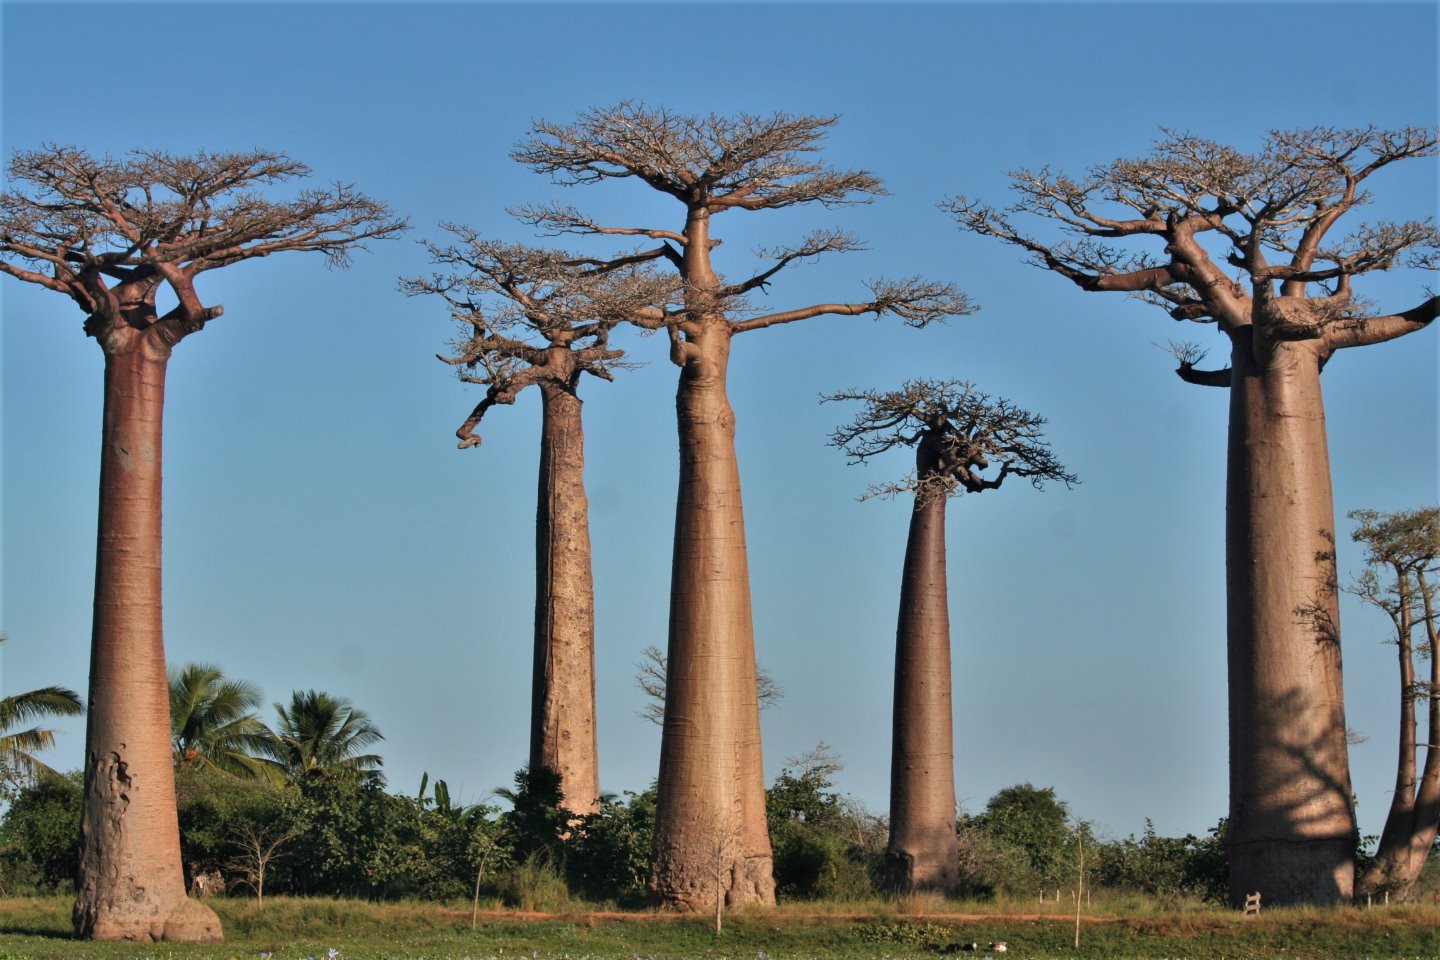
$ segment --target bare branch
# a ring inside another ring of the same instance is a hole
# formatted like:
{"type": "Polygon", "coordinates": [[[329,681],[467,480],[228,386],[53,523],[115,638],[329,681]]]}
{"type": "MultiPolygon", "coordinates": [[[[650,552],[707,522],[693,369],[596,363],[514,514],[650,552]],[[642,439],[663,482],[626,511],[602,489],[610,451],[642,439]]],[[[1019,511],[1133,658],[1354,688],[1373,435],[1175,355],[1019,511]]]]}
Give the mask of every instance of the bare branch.
{"type": "Polygon", "coordinates": [[[257,150],[246,153],[199,153],[186,157],[151,151],[134,151],[124,159],[96,158],[76,147],[48,144],[36,150],[15,152],[8,171],[13,188],[0,196],[0,269],[18,278],[69,294],[92,316],[102,315],[105,323],[147,327],[159,324],[161,336],[174,341],[220,313],[220,307],[205,308],[192,282],[198,273],[242,260],[288,251],[316,251],[339,267],[369,239],[393,237],[407,227],[386,206],[343,184],[302,190],[291,200],[268,199],[261,189],[309,175],[308,167],[279,153],[257,150]],[[155,294],[160,283],[169,283],[181,305],[166,318],[156,317],[155,294]],[[103,281],[104,276],[119,282],[120,295],[103,281]]]}
{"type": "Polygon", "coordinates": [[[873,485],[863,499],[914,491],[920,499],[998,488],[1009,475],[1024,477],[1039,489],[1048,481],[1060,481],[1068,487],[1079,482],[1054,456],[1042,434],[1045,419],[985,393],[967,381],[915,379],[893,391],[849,390],[822,397],[822,402],[859,401],[864,405],[853,421],[834,430],[829,443],[843,450],[853,463],[864,462],[899,445],[917,448],[917,469],[902,480],[873,485]]]}
{"type": "Polygon", "coordinates": [[[627,321],[650,322],[658,314],[662,320],[678,293],[678,280],[655,273],[647,264],[655,257],[641,252],[600,262],[561,250],[549,250],[489,240],[464,225],[444,224],[457,241],[449,245],[425,244],[433,263],[442,269],[428,277],[401,279],[400,290],[410,295],[432,294],[443,298],[462,333],[452,342],[452,356],[439,358],[457,368],[461,380],[490,388],[457,432],[462,449],[481,444],[474,430],[489,409],[496,404],[510,404],[527,385],[546,380],[573,390],[583,373],[610,380],[615,370],[625,367],[623,352],[609,348],[608,335],[616,324],[627,321]]]}
{"type": "Polygon", "coordinates": [[[764,288],[770,278],[792,263],[801,260],[812,259],[826,253],[839,253],[863,250],[863,244],[853,235],[847,232],[835,230],[813,231],[797,245],[765,248],[756,251],[757,256],[776,261],[772,266],[743,282],[723,288],[721,295],[727,297],[738,296],[757,288],[764,288]]]}
{"type": "MultiPolygon", "coordinates": [[[[658,646],[650,645],[641,650],[641,660],[636,663],[635,683],[646,698],[644,705],[636,714],[657,725],[663,725],[668,667],[668,657],[658,646]]],[[[764,667],[756,665],[756,691],[760,709],[765,709],[777,705],[783,700],[784,692],[764,667]]]]}
{"type": "MultiPolygon", "coordinates": [[[[1212,260],[1211,252],[1196,239],[1202,232],[1217,235],[1228,248],[1223,260],[1244,270],[1257,302],[1272,298],[1271,284],[1278,279],[1285,299],[1303,299],[1310,284],[1333,280],[1348,294],[1348,277],[1390,267],[1408,257],[1422,265],[1432,260],[1438,234],[1431,220],[1361,225],[1337,245],[1324,243],[1334,224],[1370,198],[1359,186],[1374,172],[1397,161],[1436,154],[1437,132],[1432,128],[1410,127],[1394,130],[1317,128],[1271,132],[1258,152],[1247,153],[1188,133],[1166,130],[1147,155],[1094,167],[1080,180],[1047,170],[1010,172],[1016,202],[1004,211],[963,196],[951,198],[943,205],[966,230],[1024,248],[1033,262],[1089,290],[1124,290],[1161,307],[1177,319],[1223,323],[1228,330],[1251,324],[1292,323],[1279,318],[1280,311],[1252,311],[1253,302],[1212,260]],[[1053,241],[1026,234],[1011,221],[1016,215],[1054,222],[1063,239],[1053,241]],[[1151,261],[1099,240],[1150,242],[1157,259],[1151,261]],[[1273,265],[1266,253],[1283,255],[1273,265]]],[[[1188,366],[1181,376],[1202,376],[1188,366]]]]}
{"type": "Polygon", "coordinates": [[[732,330],[738,333],[822,315],[856,315],[873,312],[878,316],[887,313],[898,315],[910,326],[918,328],[950,317],[973,314],[978,308],[953,285],[926,281],[915,277],[898,280],[880,279],[867,283],[873,298],[867,302],[846,304],[838,303],[817,304],[794,310],[770,314],[732,323],[732,330]]]}
{"type": "Polygon", "coordinates": [[[866,171],[838,171],[813,158],[835,117],[773,115],[697,116],[675,114],[631,100],[582,113],[572,125],[536,120],[528,136],[511,152],[513,158],[566,184],[594,183],[605,179],[635,177],[689,205],[715,212],[734,207],[757,210],[814,202],[828,205],[863,202],[884,192],[878,179],[866,171]]]}

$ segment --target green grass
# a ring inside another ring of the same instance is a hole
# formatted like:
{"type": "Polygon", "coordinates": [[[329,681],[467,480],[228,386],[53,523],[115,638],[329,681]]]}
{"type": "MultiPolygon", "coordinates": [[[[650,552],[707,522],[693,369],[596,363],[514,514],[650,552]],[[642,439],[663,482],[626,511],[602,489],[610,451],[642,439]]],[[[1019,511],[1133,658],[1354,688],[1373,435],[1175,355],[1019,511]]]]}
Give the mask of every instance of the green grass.
{"type": "Polygon", "coordinates": [[[374,903],[285,897],[270,899],[262,910],[246,898],[211,900],[225,925],[227,941],[220,945],[84,943],[69,939],[69,898],[0,899],[0,960],[62,960],[138,958],[153,960],[257,960],[266,951],[277,960],[324,959],[333,947],[342,960],[418,960],[422,958],[620,960],[689,958],[795,960],[929,960],[956,955],[963,943],[979,942],[981,957],[992,940],[1007,941],[1005,960],[1057,960],[1063,958],[1228,960],[1440,958],[1440,907],[1398,906],[1381,909],[1271,910],[1256,919],[1193,905],[1167,911],[1151,900],[1097,899],[1082,930],[1081,950],[1073,950],[1074,918],[1055,903],[1041,916],[1038,904],[1009,903],[805,904],[727,915],[722,936],[714,936],[711,919],[652,912],[538,915],[486,909],[472,933],[469,904],[374,903]]]}

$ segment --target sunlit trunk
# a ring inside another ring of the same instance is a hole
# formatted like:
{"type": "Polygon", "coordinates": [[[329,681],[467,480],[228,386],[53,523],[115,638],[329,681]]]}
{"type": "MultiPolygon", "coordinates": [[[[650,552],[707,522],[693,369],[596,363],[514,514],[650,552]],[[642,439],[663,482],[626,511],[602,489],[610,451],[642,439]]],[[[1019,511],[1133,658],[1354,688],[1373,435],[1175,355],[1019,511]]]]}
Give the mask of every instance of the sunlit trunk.
{"type": "Polygon", "coordinates": [[[543,412],[536,523],[536,603],[530,767],[547,767],[559,773],[564,807],[577,814],[591,813],[598,808],[599,785],[595,714],[594,607],[588,507],[584,483],[584,440],[580,400],[570,387],[542,380],[543,412]]]}
{"type": "Polygon", "coordinates": [[[1227,497],[1227,569],[1230,777],[1229,861],[1231,901],[1236,904],[1257,890],[1266,904],[1335,903],[1351,897],[1356,829],[1348,768],[1340,655],[1333,512],[1319,370],[1319,349],[1314,340],[1279,344],[1257,359],[1248,326],[1232,334],[1233,342],[1227,497]]]}
{"type": "Polygon", "coordinates": [[[141,336],[134,337],[125,349],[107,349],[106,360],[94,611],[79,874],[73,919],[77,936],[101,940],[220,940],[220,923],[209,907],[187,898],[181,861],[171,750],[167,676],[162,639],[161,570],[161,455],[164,382],[169,351],[141,336]]]}
{"type": "Polygon", "coordinates": [[[774,902],[771,850],[766,820],[755,659],[741,491],[734,445],[736,423],[724,389],[731,334],[723,323],[710,323],[693,340],[694,353],[682,366],[677,398],[680,470],[672,580],[666,691],[651,888],[660,903],[692,910],[710,909],[715,904],[717,879],[727,905],[774,902]]]}
{"type": "MultiPolygon", "coordinates": [[[[945,522],[946,496],[942,493],[926,497],[918,494],[911,518],[902,578],[895,661],[889,841],[886,852],[887,883],[895,893],[926,891],[953,892],[957,882],[958,858],[953,748],[950,639],[946,574],[945,522]]],[[[921,477],[935,456],[923,440],[917,454],[917,471],[921,477]]]]}

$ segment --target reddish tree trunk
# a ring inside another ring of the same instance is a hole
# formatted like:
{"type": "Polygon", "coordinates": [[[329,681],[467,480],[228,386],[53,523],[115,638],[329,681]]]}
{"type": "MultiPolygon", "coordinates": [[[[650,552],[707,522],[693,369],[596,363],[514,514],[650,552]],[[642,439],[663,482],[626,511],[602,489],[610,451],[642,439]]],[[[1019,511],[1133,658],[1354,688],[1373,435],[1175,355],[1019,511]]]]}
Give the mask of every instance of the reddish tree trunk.
{"type": "Polygon", "coordinates": [[[731,332],[722,321],[707,323],[688,344],[677,394],[680,470],[672,580],[666,691],[651,889],[661,903],[695,911],[715,906],[717,861],[721,864],[719,885],[726,904],[774,903],[772,853],[767,829],[754,648],[742,501],[734,444],[735,422],[725,389],[731,332]]]}
{"type": "Polygon", "coordinates": [[[1231,901],[1239,906],[1247,893],[1259,891],[1267,904],[1341,902],[1352,894],[1354,846],[1357,838],[1346,747],[1334,553],[1334,527],[1317,342],[1279,342],[1260,352],[1252,344],[1253,326],[1233,332],[1227,509],[1228,662],[1231,777],[1228,845],[1231,901]]]}
{"type": "MultiPolygon", "coordinates": [[[[923,487],[912,511],[902,579],[896,649],[889,839],[886,854],[887,882],[893,891],[901,893],[924,891],[953,892],[958,879],[958,850],[952,728],[951,661],[946,572],[945,515],[947,500],[944,494],[925,496],[923,487]]],[[[923,477],[935,456],[923,440],[917,453],[918,475],[923,477]]]]}
{"type": "Polygon", "coordinates": [[[584,483],[584,440],[580,400],[571,385],[542,380],[543,412],[536,523],[536,605],[530,767],[547,767],[559,773],[564,808],[576,814],[591,813],[599,807],[598,757],[595,718],[594,605],[587,500],[584,483]]]}
{"type": "Polygon", "coordinates": [[[164,384],[169,348],[148,334],[111,337],[106,356],[95,593],[79,875],[73,919],[77,936],[102,940],[220,940],[220,923],[209,907],[187,898],[180,854],[171,748],[167,675],[163,649],[161,590],[161,463],[164,384]]]}

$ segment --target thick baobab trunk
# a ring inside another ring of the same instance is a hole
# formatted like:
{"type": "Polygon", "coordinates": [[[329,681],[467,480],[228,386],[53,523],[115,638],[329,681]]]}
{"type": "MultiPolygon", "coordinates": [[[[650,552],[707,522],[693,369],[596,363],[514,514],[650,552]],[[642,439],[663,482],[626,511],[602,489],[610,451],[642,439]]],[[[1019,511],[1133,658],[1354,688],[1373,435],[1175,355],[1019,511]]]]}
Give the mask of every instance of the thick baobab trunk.
{"type": "Polygon", "coordinates": [[[544,406],[539,473],[536,531],[536,603],[530,767],[547,767],[559,773],[564,808],[579,815],[598,809],[599,786],[595,715],[594,604],[587,501],[584,483],[584,441],[580,401],[573,388],[546,380],[540,384],[544,406]]]}
{"type": "MultiPolygon", "coordinates": [[[[890,833],[886,853],[887,883],[895,893],[926,891],[952,893],[957,883],[958,859],[953,749],[950,642],[946,575],[945,514],[947,499],[943,492],[926,496],[923,485],[912,512],[904,564],[897,631],[890,806],[890,833]]],[[[923,440],[917,455],[920,477],[934,456],[923,440]]]]}
{"type": "Polygon", "coordinates": [[[766,821],[755,658],[741,492],[734,446],[735,420],[724,390],[731,335],[724,323],[710,323],[688,345],[677,395],[680,474],[672,580],[666,691],[651,888],[662,904],[695,911],[714,907],[718,886],[727,906],[774,902],[772,854],[766,821]]]}
{"type": "Polygon", "coordinates": [[[1333,515],[1317,341],[1279,343],[1257,358],[1249,326],[1233,333],[1227,500],[1227,557],[1230,780],[1229,860],[1231,901],[1238,906],[1248,893],[1259,891],[1267,904],[1331,904],[1351,897],[1356,829],[1348,768],[1340,655],[1333,515]]]}
{"type": "Polygon", "coordinates": [[[168,348],[143,334],[106,353],[106,361],[95,594],[79,874],[73,920],[77,936],[101,940],[220,940],[220,923],[210,908],[187,897],[181,863],[171,750],[167,677],[162,638],[161,575],[161,463],[162,413],[168,348]]]}

